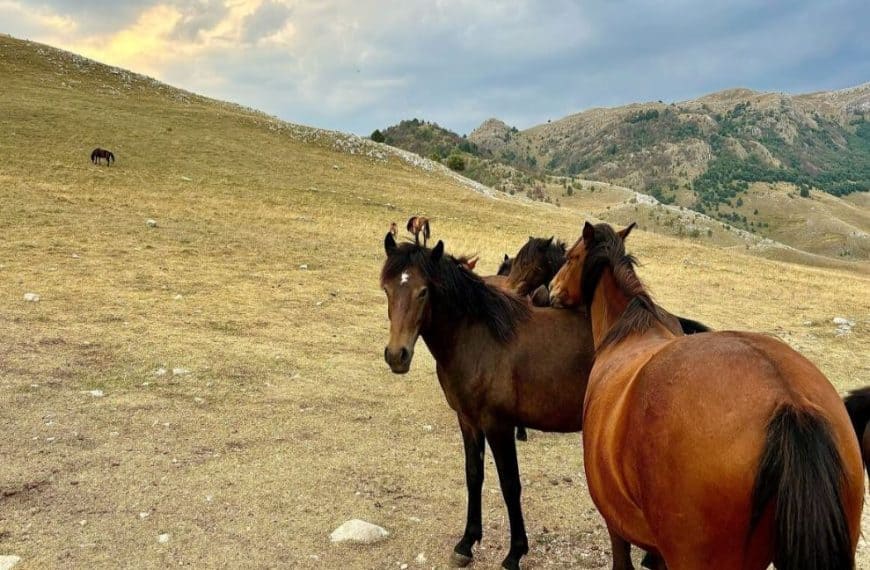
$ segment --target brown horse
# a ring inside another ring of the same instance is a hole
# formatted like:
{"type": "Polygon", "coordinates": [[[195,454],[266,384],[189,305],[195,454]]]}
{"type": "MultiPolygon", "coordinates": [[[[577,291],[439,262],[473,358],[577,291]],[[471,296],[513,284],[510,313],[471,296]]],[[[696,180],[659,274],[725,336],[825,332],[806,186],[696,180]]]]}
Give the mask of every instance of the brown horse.
{"type": "Polygon", "coordinates": [[[437,362],[437,375],[449,405],[456,412],[464,441],[468,506],[465,532],[454,550],[454,564],[466,565],[472,561],[472,546],[482,538],[481,501],[485,441],[490,443],[510,521],[511,546],[502,566],[518,570],[520,558],[529,551],[521,506],[521,489],[513,428],[520,424],[546,431],[574,432],[581,429],[585,381],[593,356],[588,318],[578,312],[532,307],[527,301],[500,288],[489,285],[454,258],[445,254],[442,241],[431,250],[412,243],[397,245],[391,234],[385,236],[386,259],[380,281],[387,295],[391,337],[383,355],[394,373],[406,373],[410,367],[417,338],[421,336],[437,362]],[[587,343],[575,341],[585,335],[587,343]]]}
{"type": "Polygon", "coordinates": [[[422,232],[423,238],[423,245],[426,246],[429,238],[430,238],[430,221],[428,218],[420,216],[412,216],[408,221],[406,225],[407,231],[411,233],[414,237],[416,244],[419,244],[419,236],[422,232]]]}
{"type": "Polygon", "coordinates": [[[851,391],[844,399],[844,403],[851,421],[857,437],[861,445],[862,454],[866,470],[870,475],[870,386],[851,391]]]}
{"type": "Polygon", "coordinates": [[[96,164],[100,164],[101,159],[105,159],[107,166],[116,160],[115,159],[114,154],[110,151],[101,148],[97,148],[92,151],[90,156],[92,163],[96,164]]]}
{"type": "Polygon", "coordinates": [[[497,275],[502,276],[508,276],[510,272],[512,265],[512,258],[505,254],[502,262],[501,262],[497,271],[497,275]]]}
{"type": "Polygon", "coordinates": [[[590,493],[608,526],[614,549],[614,568],[630,568],[629,542],[659,553],[670,570],[693,570],[711,568],[763,570],[772,562],[780,569],[853,569],[865,486],[860,452],[843,403],[828,380],[807,360],[777,339],[758,334],[726,331],[677,337],[662,323],[662,317],[634,272],[634,258],[625,254],[624,241],[633,225],[618,233],[606,224],[587,225],[550,287],[553,304],[585,308],[591,318],[596,354],[584,406],[584,461],[590,493]]]}

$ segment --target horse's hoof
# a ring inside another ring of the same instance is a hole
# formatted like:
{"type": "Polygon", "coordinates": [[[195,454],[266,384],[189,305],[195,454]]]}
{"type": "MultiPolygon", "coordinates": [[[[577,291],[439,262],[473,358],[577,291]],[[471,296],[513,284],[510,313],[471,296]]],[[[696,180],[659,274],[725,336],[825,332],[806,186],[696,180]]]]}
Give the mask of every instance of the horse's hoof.
{"type": "Polygon", "coordinates": [[[468,566],[473,560],[472,556],[465,555],[454,551],[451,556],[451,566],[457,568],[464,568],[468,566]]]}

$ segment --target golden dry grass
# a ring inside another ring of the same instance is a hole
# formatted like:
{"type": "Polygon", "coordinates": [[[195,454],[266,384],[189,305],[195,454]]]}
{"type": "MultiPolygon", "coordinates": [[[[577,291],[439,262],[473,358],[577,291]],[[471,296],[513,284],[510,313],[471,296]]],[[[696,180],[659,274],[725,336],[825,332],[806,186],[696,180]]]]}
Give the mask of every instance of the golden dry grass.
{"type": "MultiPolygon", "coordinates": [[[[22,556],[24,568],[133,566],[397,568],[424,552],[428,567],[444,567],[464,521],[465,490],[459,433],[434,377],[434,363],[422,347],[408,376],[392,376],[381,357],[387,331],[385,302],[377,282],[382,256],[382,237],[390,221],[418,213],[434,216],[433,232],[453,252],[480,252],[483,272],[494,271],[503,251],[517,250],[529,234],[574,238],[583,215],[570,209],[481,197],[446,176],[421,171],[392,157],[388,162],[333,151],[328,140],[307,144],[270,127],[264,116],[137,82],[128,90],[118,76],[96,66],[82,73],[56,52],[0,37],[0,230],[0,426],[0,552],[22,556]],[[384,525],[393,535],[383,544],[364,548],[329,545],[328,533],[353,516],[384,525]],[[119,160],[112,168],[91,166],[87,157],[97,144],[114,150],[119,160]],[[39,303],[23,302],[26,291],[42,295],[39,303]],[[187,367],[191,374],[174,376],[172,367],[187,367]],[[171,533],[168,544],[157,543],[160,533],[171,533]],[[84,392],[103,389],[102,399],[84,392]]],[[[644,264],[642,274],[662,305],[717,327],[767,331],[781,336],[817,363],[841,390],[870,382],[870,280],[864,275],[775,262],[638,231],[631,247],[644,264]],[[857,321],[851,335],[835,336],[834,315],[857,321]]],[[[532,548],[525,567],[604,568],[608,563],[606,535],[585,490],[578,435],[533,434],[520,448],[526,517],[532,548]]],[[[496,567],[507,547],[507,522],[490,459],[485,494],[485,537],[477,567],[496,567]]]]}

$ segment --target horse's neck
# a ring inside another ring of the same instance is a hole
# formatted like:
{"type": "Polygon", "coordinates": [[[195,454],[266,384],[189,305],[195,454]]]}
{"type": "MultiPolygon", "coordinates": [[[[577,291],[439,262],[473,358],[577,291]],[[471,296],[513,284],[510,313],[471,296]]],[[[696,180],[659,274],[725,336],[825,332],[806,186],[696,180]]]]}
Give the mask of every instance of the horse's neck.
{"type": "Polygon", "coordinates": [[[433,306],[429,322],[421,334],[431,354],[438,364],[446,368],[451,368],[457,363],[457,359],[462,347],[471,344],[478,344],[489,340],[489,335],[481,332],[473,321],[461,315],[457,318],[449,316],[444,312],[433,306]]]}
{"type": "Polygon", "coordinates": [[[605,269],[595,290],[590,311],[594,344],[596,348],[600,345],[607,333],[622,315],[628,303],[628,298],[621,290],[616,282],[611,269],[605,269]]]}

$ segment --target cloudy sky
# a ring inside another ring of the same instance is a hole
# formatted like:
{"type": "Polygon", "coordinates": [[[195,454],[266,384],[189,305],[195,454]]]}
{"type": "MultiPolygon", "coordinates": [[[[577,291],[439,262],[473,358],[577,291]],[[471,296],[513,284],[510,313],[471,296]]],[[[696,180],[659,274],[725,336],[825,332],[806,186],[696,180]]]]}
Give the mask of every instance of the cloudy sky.
{"type": "Polygon", "coordinates": [[[870,3],[866,0],[743,0],[711,1],[431,0],[0,0],[0,32],[57,46],[143,73],[189,90],[255,107],[293,122],[365,134],[404,118],[423,117],[465,134],[491,115],[523,128],[592,107],[652,100],[676,101],[735,86],[794,93],[847,87],[870,81],[870,3]]]}

